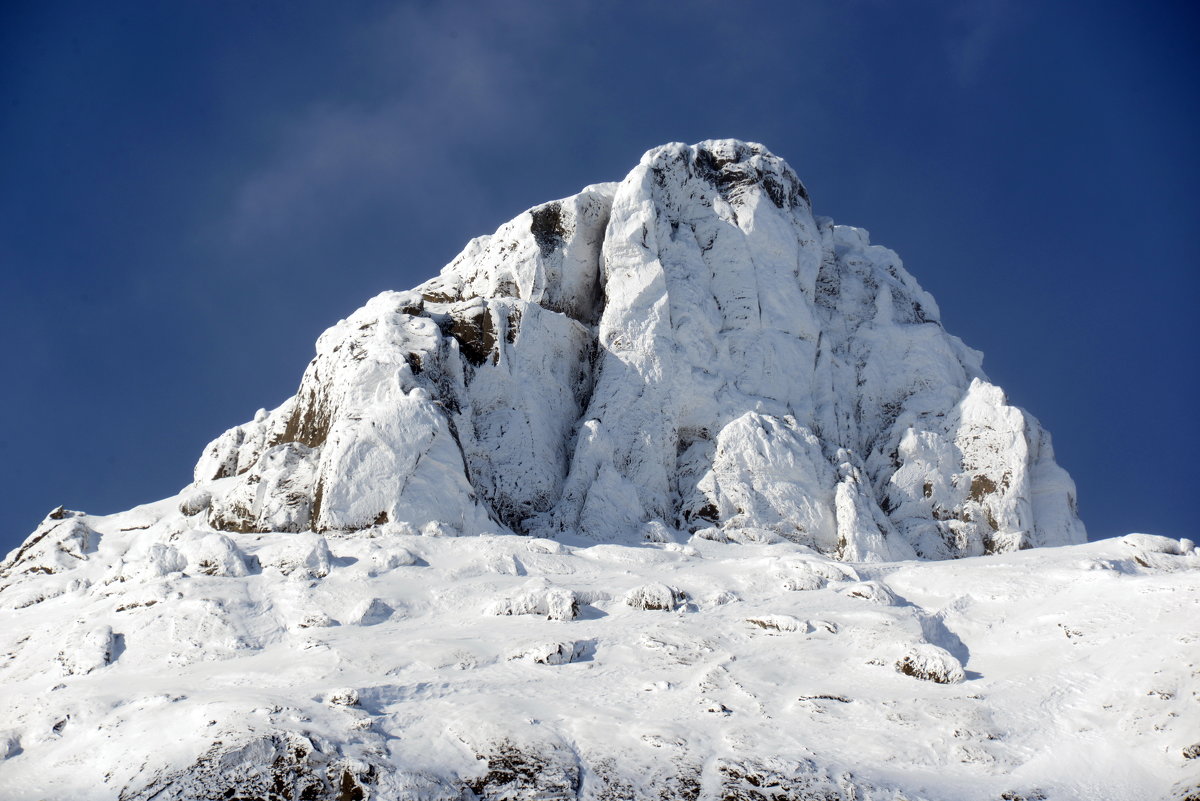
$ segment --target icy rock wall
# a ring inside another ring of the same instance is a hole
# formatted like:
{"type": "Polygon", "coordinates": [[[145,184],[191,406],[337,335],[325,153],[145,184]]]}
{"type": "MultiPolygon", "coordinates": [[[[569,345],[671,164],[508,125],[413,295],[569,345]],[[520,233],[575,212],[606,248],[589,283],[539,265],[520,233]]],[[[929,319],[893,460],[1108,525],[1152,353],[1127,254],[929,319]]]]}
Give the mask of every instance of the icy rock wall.
{"type": "Polygon", "coordinates": [[[436,533],[578,532],[603,541],[626,542],[661,524],[711,538],[758,542],[783,538],[853,561],[952,557],[1084,541],[1071,480],[1054,462],[1049,437],[1031,415],[1012,406],[981,370],[981,356],[941,328],[937,305],[887,248],[871,245],[866,232],[814,216],[806,189],[788,165],[757,144],[723,140],[655,148],[620,184],[602,184],[526,212],[487,237],[475,238],[439,276],[410,292],[386,292],[323,334],[296,397],[221,436],[207,448],[196,469],[197,497],[190,505],[215,528],[233,531],[355,530],[390,524],[436,533]]]}

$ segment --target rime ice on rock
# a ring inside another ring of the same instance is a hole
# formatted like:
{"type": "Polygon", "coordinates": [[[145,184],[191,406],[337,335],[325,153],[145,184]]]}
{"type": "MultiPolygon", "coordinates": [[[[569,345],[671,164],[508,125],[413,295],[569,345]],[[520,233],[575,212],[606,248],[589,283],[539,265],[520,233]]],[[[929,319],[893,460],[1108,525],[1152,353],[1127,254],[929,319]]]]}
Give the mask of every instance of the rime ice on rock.
{"type": "Polygon", "coordinates": [[[295,398],[214,440],[195,469],[211,526],[228,531],[352,531],[396,521],[468,534],[509,529],[518,533],[581,532],[600,541],[633,542],[649,523],[736,541],[790,540],[851,561],[944,558],[1084,541],[1071,479],[1055,464],[1048,434],[984,378],[979,355],[942,329],[936,304],[887,248],[871,245],[866,231],[814,217],[806,189],[789,166],[760,145],[723,140],[651,149],[622,183],[593,185],[573,197],[536,207],[469,245],[439,276],[410,292],[385,292],[324,334],[295,398]]]}

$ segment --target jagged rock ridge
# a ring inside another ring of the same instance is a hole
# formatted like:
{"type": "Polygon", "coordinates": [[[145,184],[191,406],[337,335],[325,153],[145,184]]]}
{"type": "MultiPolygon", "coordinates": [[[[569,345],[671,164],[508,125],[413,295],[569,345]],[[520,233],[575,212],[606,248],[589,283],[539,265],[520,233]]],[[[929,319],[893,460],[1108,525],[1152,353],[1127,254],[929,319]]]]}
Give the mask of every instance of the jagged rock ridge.
{"type": "Polygon", "coordinates": [[[981,356],[942,329],[937,305],[888,249],[871,245],[866,232],[813,216],[808,193],[791,168],[760,145],[726,140],[655,148],[621,183],[590,186],[575,196],[536,207],[469,245],[440,275],[410,292],[385,292],[323,334],[295,398],[214,440],[196,466],[196,506],[221,531],[349,531],[384,525],[474,533],[508,530],[543,535],[577,531],[601,541],[628,542],[674,530],[741,542],[786,539],[847,560],[955,557],[1085,541],[1072,481],[1055,463],[1049,436],[1030,414],[1011,406],[981,370],[981,356]]]}

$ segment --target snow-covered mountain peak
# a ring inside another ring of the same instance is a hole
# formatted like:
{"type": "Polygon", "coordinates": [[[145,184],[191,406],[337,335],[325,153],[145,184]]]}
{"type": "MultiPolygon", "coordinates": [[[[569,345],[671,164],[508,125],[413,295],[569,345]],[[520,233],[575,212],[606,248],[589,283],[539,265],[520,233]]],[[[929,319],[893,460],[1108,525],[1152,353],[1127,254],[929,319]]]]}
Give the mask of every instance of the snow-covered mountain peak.
{"type": "Polygon", "coordinates": [[[306,799],[439,801],[605,799],[1039,799],[1189,797],[1200,789],[1198,681],[1189,613],[1200,590],[1200,558],[1192,541],[1140,535],[1086,545],[1071,479],[1055,462],[1049,435],[982,373],[980,355],[943,329],[936,304],[889,249],[871,244],[866,231],[817,217],[796,173],[760,145],[720,140],[651,149],[624,179],[535,207],[469,244],[439,274],[412,290],[383,292],[322,334],[295,395],[213,440],[179,495],[107,517],[57,509],[0,566],[0,799],[306,799]]]}
{"type": "Polygon", "coordinates": [[[781,209],[803,207],[811,212],[811,202],[806,189],[797,175],[784,160],[772,154],[761,144],[730,139],[705,141],[692,146],[674,143],[652,149],[643,156],[640,165],[654,172],[665,172],[681,167],[715,188],[724,200],[734,206],[747,205],[750,195],[764,193],[775,206],[781,209]]]}
{"type": "Polygon", "coordinates": [[[872,245],[865,231],[813,217],[807,192],[791,167],[760,145],[719,140],[654,148],[620,183],[594,185],[571,197],[536,207],[470,244],[436,277],[410,292],[384,293],[323,335],[296,398],[215,440],[196,467],[197,488],[211,498],[206,522],[219,530],[357,530],[379,525],[434,526],[469,534],[503,530],[619,542],[639,541],[650,531],[752,542],[788,539],[828,554],[861,559],[940,558],[1084,540],[1070,480],[1054,463],[1048,437],[1034,419],[988,389],[979,356],[941,328],[936,304],[888,249],[872,245]]]}

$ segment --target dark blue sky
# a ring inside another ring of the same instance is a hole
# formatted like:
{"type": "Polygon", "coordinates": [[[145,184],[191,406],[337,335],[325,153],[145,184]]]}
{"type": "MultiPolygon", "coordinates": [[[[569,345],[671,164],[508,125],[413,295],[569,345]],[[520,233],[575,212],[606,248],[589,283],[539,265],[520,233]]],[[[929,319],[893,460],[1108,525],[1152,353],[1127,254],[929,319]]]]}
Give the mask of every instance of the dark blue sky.
{"type": "Polygon", "coordinates": [[[1061,462],[1079,484],[1081,511],[1094,539],[1135,530],[1193,536],[1196,489],[1200,186],[1197,25],[1187,3],[1101,2],[657,2],[300,3],[286,2],[9,3],[0,10],[0,483],[0,552],[16,545],[55,504],[107,513],[172,494],[189,481],[195,458],[211,438],[292,394],[320,332],[380,290],[407,288],[436,273],[473,235],[487,233],[528,206],[572,193],[588,183],[620,179],[654,144],[722,137],[761,141],[792,164],[810,189],[817,213],[870,229],[874,242],[892,247],[941,305],[946,328],[985,352],[988,374],[1051,429],[1061,462]]]}

